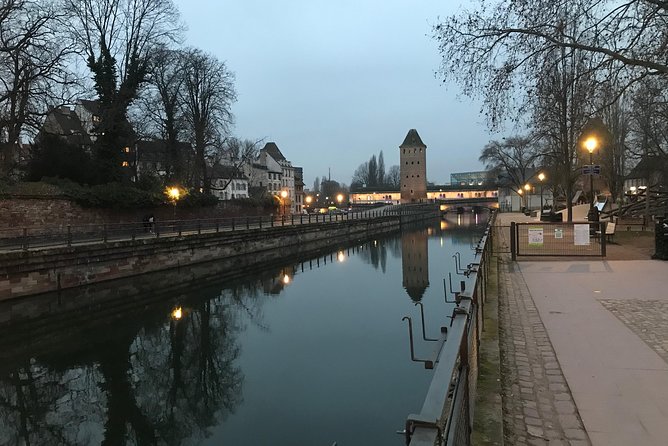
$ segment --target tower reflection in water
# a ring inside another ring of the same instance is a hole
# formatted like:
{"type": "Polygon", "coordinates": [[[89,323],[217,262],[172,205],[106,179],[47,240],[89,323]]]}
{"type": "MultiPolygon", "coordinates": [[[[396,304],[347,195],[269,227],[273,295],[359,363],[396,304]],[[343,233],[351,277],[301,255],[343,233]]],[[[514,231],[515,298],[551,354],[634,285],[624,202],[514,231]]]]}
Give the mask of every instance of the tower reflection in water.
{"type": "Polygon", "coordinates": [[[429,230],[425,228],[402,234],[401,240],[402,250],[402,284],[410,298],[416,302],[420,302],[429,284],[428,249],[428,244],[429,230]]]}

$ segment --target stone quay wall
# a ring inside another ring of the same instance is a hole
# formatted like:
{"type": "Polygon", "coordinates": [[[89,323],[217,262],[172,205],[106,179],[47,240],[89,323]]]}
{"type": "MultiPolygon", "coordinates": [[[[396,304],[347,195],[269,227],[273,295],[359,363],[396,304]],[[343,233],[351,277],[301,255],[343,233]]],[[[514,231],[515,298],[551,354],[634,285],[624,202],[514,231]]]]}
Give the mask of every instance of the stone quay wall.
{"type": "MultiPolygon", "coordinates": [[[[174,216],[174,208],[170,204],[153,208],[136,210],[85,208],[62,196],[39,196],[0,196],[0,231],[11,228],[26,228],[63,229],[70,225],[96,225],[137,222],[141,222],[143,218],[150,214],[154,215],[158,220],[172,220],[174,216]]],[[[180,220],[188,220],[236,217],[240,215],[267,215],[267,211],[261,208],[241,208],[233,202],[221,202],[214,206],[194,208],[182,207],[176,207],[176,218],[180,220]]]]}
{"type": "Polygon", "coordinates": [[[177,268],[188,265],[214,261],[229,261],[229,268],[242,268],[280,258],[288,252],[315,250],[341,243],[365,238],[372,234],[379,234],[399,229],[403,221],[398,216],[387,216],[373,219],[341,221],[306,225],[289,226],[185,236],[115,242],[9,253],[0,256],[0,300],[56,291],[152,272],[177,268]]]}

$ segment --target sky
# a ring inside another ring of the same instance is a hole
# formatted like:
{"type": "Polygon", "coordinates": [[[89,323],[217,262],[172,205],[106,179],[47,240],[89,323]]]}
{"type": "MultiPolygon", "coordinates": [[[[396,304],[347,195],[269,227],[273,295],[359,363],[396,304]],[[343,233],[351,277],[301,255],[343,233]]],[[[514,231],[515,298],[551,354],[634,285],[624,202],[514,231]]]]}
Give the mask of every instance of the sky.
{"type": "Polygon", "coordinates": [[[428,180],[438,184],[449,183],[450,173],[484,169],[478,160],[481,149],[491,138],[480,113],[480,103],[459,96],[458,86],[445,84],[434,75],[440,64],[437,43],[431,36],[432,26],[442,17],[455,13],[460,7],[457,1],[435,0],[290,0],[285,2],[264,0],[175,0],[187,28],[185,44],[199,48],[224,61],[235,74],[238,99],[232,110],[235,116],[234,136],[245,139],[274,141],[293,166],[303,166],[306,188],[311,188],[315,178],[331,174],[332,179],[349,184],[356,168],[382,149],[386,168],[399,163],[399,147],[410,128],[415,128],[427,146],[428,180]]]}

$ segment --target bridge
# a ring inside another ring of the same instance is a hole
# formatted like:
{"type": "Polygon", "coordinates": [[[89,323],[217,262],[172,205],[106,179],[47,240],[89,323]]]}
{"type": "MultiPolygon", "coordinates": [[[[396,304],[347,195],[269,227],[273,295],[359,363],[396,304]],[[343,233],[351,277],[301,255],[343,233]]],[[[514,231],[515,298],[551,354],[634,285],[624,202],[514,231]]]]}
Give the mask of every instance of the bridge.
{"type": "MultiPolygon", "coordinates": [[[[443,185],[427,186],[427,201],[440,204],[442,213],[458,209],[463,212],[467,210],[499,207],[498,199],[499,191],[495,184],[462,184],[454,185],[443,185]]],[[[400,191],[383,187],[366,187],[362,188],[351,188],[350,201],[352,205],[387,204],[398,204],[402,201],[400,191]]]]}

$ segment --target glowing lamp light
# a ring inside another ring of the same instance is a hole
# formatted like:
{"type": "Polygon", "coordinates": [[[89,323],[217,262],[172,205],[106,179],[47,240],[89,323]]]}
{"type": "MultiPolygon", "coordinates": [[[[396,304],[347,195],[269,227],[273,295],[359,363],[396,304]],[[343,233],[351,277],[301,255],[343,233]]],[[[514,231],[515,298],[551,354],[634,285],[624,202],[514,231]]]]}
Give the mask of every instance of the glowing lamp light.
{"type": "Polygon", "coordinates": [[[183,312],[181,307],[178,307],[174,309],[171,314],[172,319],[176,320],[180,320],[183,316],[183,312]]]}
{"type": "Polygon", "coordinates": [[[343,196],[342,194],[338,194],[336,198],[339,203],[341,203],[342,202],[344,197],[343,196]]]}
{"type": "Polygon", "coordinates": [[[283,199],[287,198],[288,194],[289,193],[285,190],[282,190],[280,194],[283,199]]]}
{"type": "Polygon", "coordinates": [[[305,199],[305,200],[307,204],[311,204],[313,200],[314,199],[310,196],[307,196],[305,199]]]}
{"type": "Polygon", "coordinates": [[[339,251],[337,255],[337,260],[340,262],[344,262],[345,260],[345,255],[343,251],[339,251]]]}
{"type": "Polygon", "coordinates": [[[538,178],[541,182],[545,180],[546,177],[545,174],[541,172],[538,176],[538,178]]]}
{"type": "Polygon", "coordinates": [[[172,187],[168,189],[168,194],[171,199],[176,201],[177,200],[180,198],[180,190],[176,187],[172,187]]]}
{"type": "Polygon", "coordinates": [[[598,146],[598,142],[596,138],[594,137],[590,137],[584,141],[584,145],[587,150],[591,155],[597,147],[598,146]]]}
{"type": "Polygon", "coordinates": [[[283,279],[282,278],[283,283],[287,285],[288,284],[290,283],[290,277],[286,274],[284,274],[283,279]]]}

